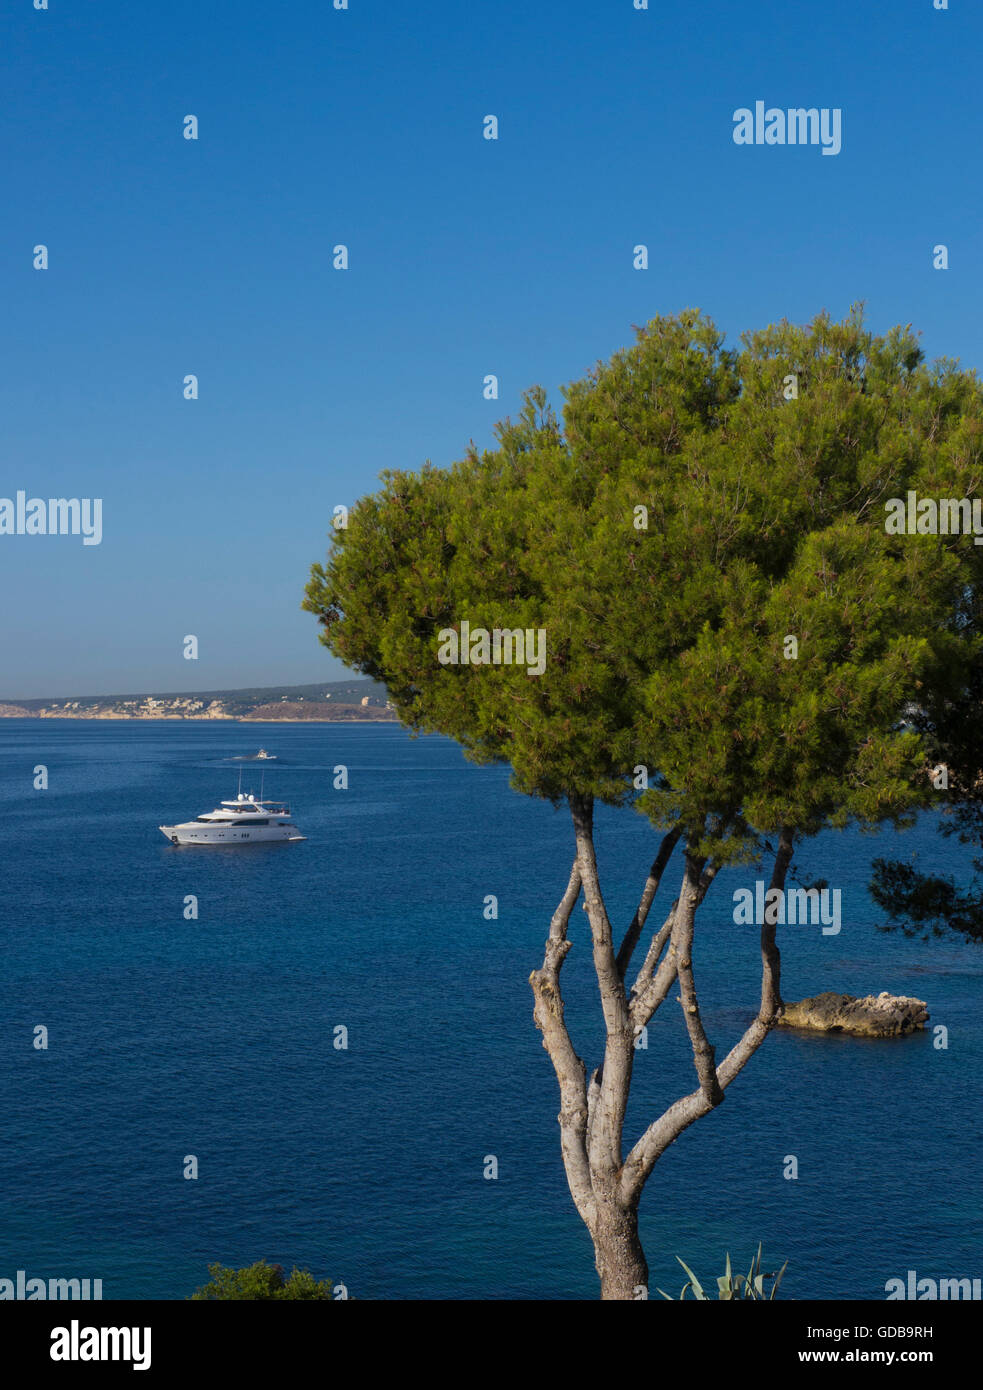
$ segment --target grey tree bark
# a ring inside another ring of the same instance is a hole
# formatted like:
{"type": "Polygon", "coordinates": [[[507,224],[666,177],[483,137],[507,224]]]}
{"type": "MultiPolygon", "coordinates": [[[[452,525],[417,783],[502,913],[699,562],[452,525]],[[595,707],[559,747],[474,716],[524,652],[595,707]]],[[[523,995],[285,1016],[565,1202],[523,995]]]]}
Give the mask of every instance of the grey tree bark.
{"type": "MultiPolygon", "coordinates": [[[[593,836],[593,805],[589,798],[569,798],[577,850],[566,889],[551,920],[543,966],[530,974],[535,1018],[559,1084],[561,1149],[570,1195],[593,1240],[602,1300],[630,1300],[648,1297],[648,1267],[638,1230],[639,1203],[644,1185],[660,1155],[690,1125],[722,1102],[727,1088],[773,1028],[781,1008],[780,955],[776,939],[777,909],[766,912],[760,938],[762,981],[759,1011],[720,1064],[702,1022],[693,965],[696,914],[719,869],[696,852],[702,834],[691,832],[684,845],[684,872],[679,894],[661,928],[655,932],[629,991],[625,977],[666,869],[682,831],[673,829],[664,837],[648,875],[638,907],[617,952],[599,878],[593,836]],[[624,1156],[623,1134],[637,1036],[665,1000],[675,981],[692,1050],[698,1088],[679,1098],[656,1118],[624,1156]],[[605,1044],[601,1063],[588,1078],[586,1065],[574,1049],[565,1021],[559,974],[572,945],[568,935],[571,914],[582,893],[589,923],[594,964],[605,1027],[605,1044]]],[[[792,827],[781,828],[769,889],[783,889],[795,839],[792,827]]]]}

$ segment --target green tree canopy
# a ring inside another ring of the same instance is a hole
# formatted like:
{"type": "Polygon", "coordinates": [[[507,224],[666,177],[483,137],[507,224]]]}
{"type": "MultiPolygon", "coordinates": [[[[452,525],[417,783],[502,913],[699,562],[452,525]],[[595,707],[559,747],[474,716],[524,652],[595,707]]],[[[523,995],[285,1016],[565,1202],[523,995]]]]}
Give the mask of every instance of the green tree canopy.
{"type": "Polygon", "coordinates": [[[458,739],[472,758],[510,762],[518,789],[558,801],[573,792],[619,805],[631,792],[631,769],[640,764],[661,775],[662,790],[639,803],[660,827],[675,817],[697,825],[713,810],[728,824],[742,813],[763,828],[895,815],[919,801],[913,773],[922,756],[915,736],[897,730],[901,712],[932,672],[953,666],[959,641],[941,623],[958,589],[959,560],[952,550],[885,534],[883,501],[911,486],[965,484],[972,467],[951,444],[979,397],[954,370],[927,370],[910,331],[873,339],[856,313],[839,325],[822,316],[806,330],[785,324],[745,336],[741,353],[728,352],[710,321],[690,312],[640,329],[636,344],[567,389],[562,430],[541,389],[529,391],[519,420],[498,426],[498,448],[469,453],[452,468],[384,473],[382,491],[357,503],[325,566],[314,565],[305,605],[323,624],[322,640],[348,664],[383,682],[405,723],[458,739]],[[546,670],[532,680],[523,665],[439,665],[437,635],[466,619],[472,628],[546,630],[546,670]],[[785,401],[782,382],[797,377],[798,399],[785,401]],[[796,660],[783,655],[788,634],[799,643],[796,660]]]}
{"type": "Polygon", "coordinates": [[[593,1237],[604,1297],[627,1297],[647,1277],[636,1224],[639,1193],[657,1158],[685,1127],[714,1107],[774,1024],[782,1007],[775,917],[761,924],[762,991],[758,1014],[719,1064],[701,1021],[692,960],[696,914],[722,863],[749,860],[777,833],[771,887],[782,891],[796,842],[828,826],[904,824],[936,795],[927,773],[930,722],[951,727],[953,708],[965,709],[979,660],[969,610],[979,550],[968,535],[898,534],[885,523],[892,502],[909,494],[966,498],[977,489],[983,457],[983,414],[978,380],[948,361],[927,365],[910,327],[872,336],[857,309],[840,323],[820,314],[809,326],[771,325],[728,350],[711,320],[690,311],[639,328],[635,343],[565,389],[562,424],[540,387],[527,392],[520,416],[499,425],[494,449],[470,448],[453,467],[383,473],[381,490],[356,504],[324,564],[313,565],[304,605],[322,624],[321,640],[343,661],[384,683],[404,724],[453,737],[477,761],[507,761],[517,790],[570,806],[577,856],[550,929],[543,969],[532,974],[536,1018],[561,1085],[561,1144],[571,1194],[593,1237]],[[625,1154],[622,1137],[635,1038],[677,981],[699,1086],[654,1121],[625,1154]],[[634,805],[663,834],[633,919],[616,949],[596,866],[593,802],[634,805]],[[559,984],[572,908],[583,891],[606,1034],[604,1057],[589,1079],[566,1030],[559,984]],[[682,886],[630,987],[626,975],[664,872],[678,842],[684,855],[682,886]],[[545,661],[509,660],[509,645],[471,647],[475,633],[543,635],[545,661]]]}

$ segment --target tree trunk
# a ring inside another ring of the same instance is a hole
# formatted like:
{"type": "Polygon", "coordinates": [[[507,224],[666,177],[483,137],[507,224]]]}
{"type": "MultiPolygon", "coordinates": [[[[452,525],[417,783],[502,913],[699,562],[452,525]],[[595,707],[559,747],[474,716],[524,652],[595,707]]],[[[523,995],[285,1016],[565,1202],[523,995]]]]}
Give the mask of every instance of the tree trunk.
{"type": "MultiPolygon", "coordinates": [[[[780,958],[776,940],[776,912],[767,911],[761,928],[762,992],[759,1013],[719,1066],[701,1019],[692,962],[695,915],[720,865],[698,855],[698,830],[690,826],[683,885],[662,929],[655,934],[628,999],[624,976],[668,860],[682,830],[666,836],[650,872],[640,904],[617,955],[599,880],[593,838],[593,799],[571,795],[569,800],[578,846],[568,886],[552,918],[542,968],[529,976],[535,999],[534,1019],[554,1067],[561,1094],[560,1128],[563,1160],[573,1201],[592,1238],[603,1300],[632,1301],[648,1299],[649,1271],[638,1233],[638,1206],[643,1186],[659,1156],[687,1127],[721,1103],[726,1088],[769,1033],[780,1012],[780,958]],[[634,1056],[634,1036],[662,1004],[676,978],[700,1088],[675,1100],[647,1129],[624,1160],[622,1138],[634,1056]],[[582,892],[586,907],[606,1034],[603,1060],[587,1081],[586,1066],[574,1047],[565,1022],[559,974],[572,945],[568,932],[571,913],[582,892]]],[[[791,827],[782,827],[771,884],[772,889],[783,889],[795,837],[791,827]]]]}
{"type": "Polygon", "coordinates": [[[637,1204],[626,1205],[613,1199],[599,1201],[591,1230],[595,1251],[595,1265],[600,1278],[602,1300],[635,1300],[648,1298],[648,1265],[638,1236],[638,1213],[637,1204]]]}

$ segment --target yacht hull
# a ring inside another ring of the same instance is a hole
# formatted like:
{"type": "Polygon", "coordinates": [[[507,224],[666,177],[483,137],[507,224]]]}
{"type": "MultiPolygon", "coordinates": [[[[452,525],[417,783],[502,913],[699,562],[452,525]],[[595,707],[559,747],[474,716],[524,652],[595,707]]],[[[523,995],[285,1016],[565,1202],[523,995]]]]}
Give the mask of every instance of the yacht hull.
{"type": "Polygon", "coordinates": [[[250,843],[259,843],[299,841],[307,838],[297,833],[296,827],[287,825],[259,826],[225,825],[218,823],[209,825],[198,822],[193,822],[167,826],[159,826],[160,831],[174,844],[185,845],[238,845],[250,843]]]}

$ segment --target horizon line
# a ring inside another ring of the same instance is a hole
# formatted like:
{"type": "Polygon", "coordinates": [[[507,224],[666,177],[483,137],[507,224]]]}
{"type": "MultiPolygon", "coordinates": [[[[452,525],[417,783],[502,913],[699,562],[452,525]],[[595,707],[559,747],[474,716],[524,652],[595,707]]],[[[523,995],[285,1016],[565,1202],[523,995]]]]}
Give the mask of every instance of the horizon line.
{"type": "Polygon", "coordinates": [[[329,687],[363,683],[382,684],[367,676],[355,675],[350,679],[311,681],[304,683],[280,684],[228,687],[212,690],[194,689],[172,690],[152,690],[114,694],[47,696],[0,697],[0,704],[15,704],[27,702],[73,700],[77,701],[145,698],[157,696],[208,696],[231,695],[247,690],[270,691],[284,691],[306,689],[315,686],[329,687]]]}

